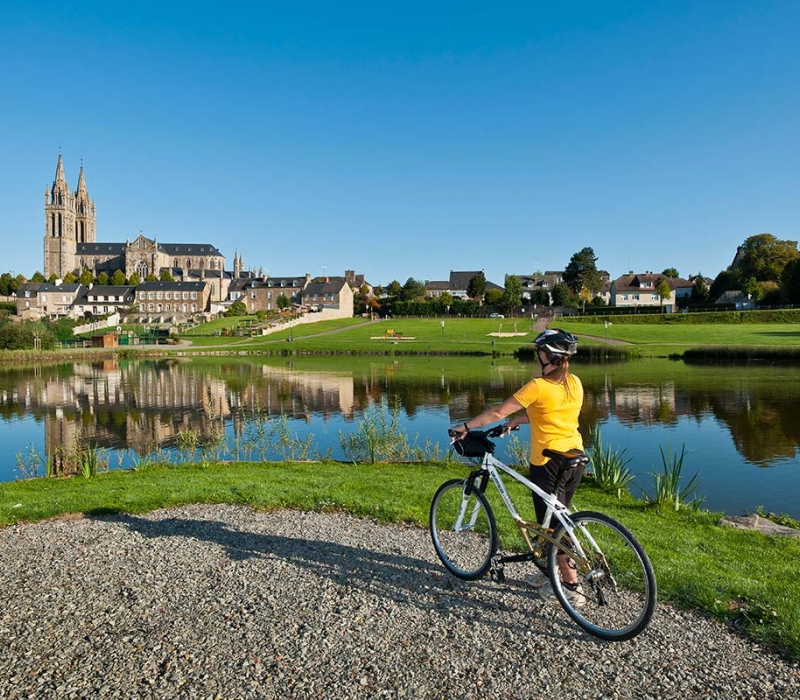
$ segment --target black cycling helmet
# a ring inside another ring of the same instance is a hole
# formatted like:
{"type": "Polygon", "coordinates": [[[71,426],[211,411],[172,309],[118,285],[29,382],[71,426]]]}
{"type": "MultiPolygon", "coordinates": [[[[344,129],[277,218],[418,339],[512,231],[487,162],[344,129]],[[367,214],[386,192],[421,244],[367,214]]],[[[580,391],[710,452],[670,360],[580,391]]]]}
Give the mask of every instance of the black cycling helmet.
{"type": "Polygon", "coordinates": [[[549,356],[562,358],[571,356],[575,354],[577,349],[578,338],[575,336],[561,329],[546,329],[535,338],[533,342],[538,350],[544,350],[549,356]]]}

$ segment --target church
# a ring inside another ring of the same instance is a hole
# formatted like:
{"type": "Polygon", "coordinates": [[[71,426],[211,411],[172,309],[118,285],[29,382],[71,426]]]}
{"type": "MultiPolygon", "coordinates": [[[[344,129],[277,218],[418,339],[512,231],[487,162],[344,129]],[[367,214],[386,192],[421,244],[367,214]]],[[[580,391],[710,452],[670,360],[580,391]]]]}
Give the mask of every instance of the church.
{"type": "Polygon", "coordinates": [[[81,165],[77,188],[73,193],[67,183],[61,154],[59,154],[54,182],[45,189],[44,276],[62,279],[70,272],[78,278],[85,269],[95,276],[105,271],[110,279],[118,269],[123,272],[128,281],[135,274],[144,282],[149,275],[159,279],[165,269],[175,281],[200,281],[208,283],[211,301],[226,299],[231,279],[241,277],[243,273],[243,263],[240,255],[235,254],[233,272],[225,272],[225,258],[215,246],[203,243],[163,243],[140,234],[132,241],[128,239],[124,242],[98,242],[96,236],[96,206],[87,189],[83,166],[81,165]]]}

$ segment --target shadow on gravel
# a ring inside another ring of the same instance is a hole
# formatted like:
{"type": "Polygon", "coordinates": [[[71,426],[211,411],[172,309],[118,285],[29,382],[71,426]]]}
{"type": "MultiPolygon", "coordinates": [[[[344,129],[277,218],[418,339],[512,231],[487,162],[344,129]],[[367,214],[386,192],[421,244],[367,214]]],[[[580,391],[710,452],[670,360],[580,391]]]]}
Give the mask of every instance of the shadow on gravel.
{"type": "MultiPolygon", "coordinates": [[[[325,578],[346,589],[353,589],[447,617],[451,616],[520,633],[533,631],[543,639],[573,641],[577,639],[599,641],[575,628],[557,606],[547,605],[520,580],[508,579],[504,586],[488,580],[465,582],[450,576],[440,565],[417,557],[403,555],[400,550],[388,553],[321,540],[250,532],[238,530],[221,521],[174,518],[151,520],[128,514],[97,517],[105,522],[118,522],[146,538],[186,538],[220,545],[232,560],[277,559],[325,578]]],[[[275,580],[276,588],[285,585],[279,580],[275,580]]]]}

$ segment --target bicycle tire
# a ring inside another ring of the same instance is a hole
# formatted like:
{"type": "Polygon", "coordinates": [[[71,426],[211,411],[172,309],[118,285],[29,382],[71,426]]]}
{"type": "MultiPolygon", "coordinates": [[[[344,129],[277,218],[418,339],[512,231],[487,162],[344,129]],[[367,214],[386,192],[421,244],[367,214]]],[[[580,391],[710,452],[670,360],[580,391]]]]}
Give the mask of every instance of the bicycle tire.
{"type": "Polygon", "coordinates": [[[492,509],[485,496],[479,489],[473,488],[468,498],[464,498],[467,479],[453,479],[441,485],[431,501],[429,528],[436,554],[450,573],[463,580],[475,580],[487,573],[498,548],[498,536],[496,522],[492,509]]]}
{"type": "Polygon", "coordinates": [[[615,519],[597,512],[583,511],[571,516],[575,528],[571,539],[563,525],[559,525],[553,537],[571,551],[570,557],[577,570],[582,596],[574,596],[563,584],[557,563],[558,548],[552,546],[548,555],[548,568],[554,594],[570,617],[587,632],[599,638],[611,641],[625,641],[637,636],[647,627],[656,608],[657,586],[652,566],[644,549],[632,533],[615,519]],[[585,556],[579,556],[575,541],[579,542],[585,556]]]}

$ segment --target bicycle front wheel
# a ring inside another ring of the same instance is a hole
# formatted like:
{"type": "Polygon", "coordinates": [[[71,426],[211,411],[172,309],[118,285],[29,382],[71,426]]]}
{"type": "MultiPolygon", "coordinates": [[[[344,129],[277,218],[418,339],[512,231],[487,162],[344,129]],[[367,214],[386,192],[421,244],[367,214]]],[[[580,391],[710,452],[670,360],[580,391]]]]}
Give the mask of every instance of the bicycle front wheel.
{"type": "Polygon", "coordinates": [[[547,558],[554,593],[566,611],[575,622],[592,635],[611,641],[623,641],[633,638],[646,628],[656,608],[657,588],[652,566],[641,544],[621,523],[603,514],[587,511],[577,513],[571,518],[575,526],[571,536],[561,524],[553,536],[568,551],[570,567],[577,570],[579,589],[575,592],[563,583],[557,559],[560,550],[552,546],[547,558]]]}
{"type": "Polygon", "coordinates": [[[476,488],[472,488],[469,494],[465,493],[469,481],[462,479],[446,481],[437,491],[432,502],[430,512],[430,531],[436,553],[449,572],[463,580],[474,580],[484,575],[491,568],[491,561],[499,547],[496,523],[492,510],[484,494],[476,488]]]}

